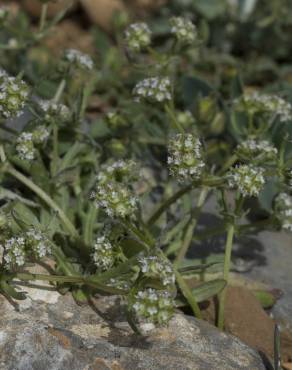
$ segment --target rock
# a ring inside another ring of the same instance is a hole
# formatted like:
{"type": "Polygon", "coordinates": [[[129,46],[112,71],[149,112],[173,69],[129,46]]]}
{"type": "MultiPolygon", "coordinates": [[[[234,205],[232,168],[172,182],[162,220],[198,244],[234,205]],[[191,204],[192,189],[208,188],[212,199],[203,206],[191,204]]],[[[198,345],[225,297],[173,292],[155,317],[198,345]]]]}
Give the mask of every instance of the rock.
{"type": "Polygon", "coordinates": [[[141,337],[134,334],[124,319],[122,308],[119,297],[103,297],[91,302],[90,306],[77,306],[70,295],[60,296],[55,292],[51,292],[45,295],[31,295],[30,304],[22,303],[18,312],[1,296],[0,301],[0,368],[4,370],[136,370],[208,370],[216,369],[225,370],[264,370],[265,368],[259,355],[253,350],[232,336],[221,332],[207,323],[177,313],[171,321],[169,328],[153,329],[146,337],[141,337]],[[41,301],[44,297],[47,301],[41,301]]]}
{"type": "MultiPolygon", "coordinates": [[[[77,4],[77,0],[59,0],[52,2],[51,0],[49,3],[47,14],[48,17],[52,17],[54,16],[61,11],[66,9],[71,5],[72,5],[70,9],[71,10],[75,9],[77,4]]],[[[42,3],[38,0],[23,0],[22,5],[25,9],[27,11],[33,16],[35,17],[39,17],[41,13],[42,3]]]]}

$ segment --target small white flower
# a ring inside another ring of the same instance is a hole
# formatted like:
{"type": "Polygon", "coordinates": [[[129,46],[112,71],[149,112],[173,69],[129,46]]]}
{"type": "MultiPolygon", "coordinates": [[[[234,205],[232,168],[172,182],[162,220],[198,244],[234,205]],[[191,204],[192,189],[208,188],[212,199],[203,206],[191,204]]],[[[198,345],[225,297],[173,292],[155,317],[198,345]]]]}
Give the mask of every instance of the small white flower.
{"type": "Polygon", "coordinates": [[[112,244],[110,242],[105,236],[102,236],[97,238],[95,243],[94,246],[94,253],[92,254],[93,260],[96,266],[101,269],[105,270],[113,266],[115,261],[115,257],[112,244]]]}
{"type": "Polygon", "coordinates": [[[12,268],[16,266],[23,266],[25,262],[25,239],[22,237],[13,237],[11,238],[6,240],[4,244],[2,246],[4,250],[4,260],[7,268],[12,268]]]}
{"type": "Polygon", "coordinates": [[[151,41],[151,32],[147,24],[143,22],[139,23],[135,23],[130,25],[125,32],[125,36],[127,45],[130,50],[134,52],[138,52],[142,49],[150,45],[151,41]]]}
{"type": "Polygon", "coordinates": [[[70,112],[68,107],[60,103],[57,103],[53,100],[43,100],[39,99],[37,102],[39,108],[41,112],[45,114],[45,119],[48,121],[59,118],[63,120],[63,121],[67,121],[70,117],[70,112]]]}
{"type": "Polygon", "coordinates": [[[69,49],[65,51],[65,59],[71,63],[83,69],[90,70],[92,70],[94,66],[94,64],[92,58],[87,54],[85,54],[75,49],[69,49]]]}
{"type": "Polygon", "coordinates": [[[21,160],[31,161],[34,160],[35,156],[35,152],[36,152],[33,141],[33,137],[32,133],[24,132],[20,134],[21,135],[17,138],[16,147],[16,151],[18,154],[21,160]]]}
{"type": "Polygon", "coordinates": [[[140,101],[142,98],[149,101],[164,102],[171,100],[172,96],[171,91],[171,83],[169,77],[151,77],[153,78],[148,78],[141,81],[136,85],[133,91],[134,96],[136,101],[140,101]]]}
{"type": "Polygon", "coordinates": [[[238,189],[241,194],[245,197],[258,196],[260,192],[263,188],[265,183],[264,173],[264,169],[248,165],[241,165],[236,167],[229,171],[227,175],[228,183],[229,187],[238,189]]]}
{"type": "Polygon", "coordinates": [[[173,17],[170,19],[170,23],[172,27],[171,29],[171,33],[174,34],[178,41],[179,41],[185,44],[192,44],[197,38],[197,33],[195,25],[189,20],[185,18],[181,17],[173,17]]]}

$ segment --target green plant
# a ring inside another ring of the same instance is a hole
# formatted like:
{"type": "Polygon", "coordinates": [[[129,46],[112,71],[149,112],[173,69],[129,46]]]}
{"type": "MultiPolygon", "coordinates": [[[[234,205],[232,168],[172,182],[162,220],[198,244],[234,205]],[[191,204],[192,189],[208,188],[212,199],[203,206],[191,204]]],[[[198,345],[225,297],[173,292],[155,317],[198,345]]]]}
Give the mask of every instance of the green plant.
{"type": "MultiPolygon", "coordinates": [[[[291,104],[278,96],[256,93],[253,97],[241,92],[232,101],[226,100],[223,95],[218,97],[206,83],[182,76],[184,66],[197,61],[204,45],[199,30],[186,18],[171,18],[167,32],[162,39],[154,40],[149,28],[143,23],[130,26],[120,46],[125,46],[127,59],[120,53],[118,61],[105,56],[102,74],[90,56],[75,50],[67,50],[61,58],[48,67],[49,74],[41,69],[35,77],[28,68],[11,78],[6,71],[1,72],[0,99],[1,115],[0,166],[2,198],[0,225],[3,259],[0,270],[0,286],[3,293],[16,299],[23,298],[10,282],[17,280],[47,280],[62,292],[71,291],[77,301],[84,300],[95,294],[121,294],[127,303],[129,324],[138,331],[142,320],[165,325],[171,317],[175,307],[189,305],[195,316],[201,317],[199,302],[219,293],[218,327],[224,328],[224,304],[229,275],[234,237],[265,227],[291,230],[291,155],[287,149],[290,138],[284,134],[278,148],[270,140],[270,133],[276,130],[286,131],[286,122],[292,120],[291,104]],[[212,268],[214,264],[192,264],[186,257],[193,238],[203,238],[212,233],[226,233],[226,245],[222,279],[205,282],[191,290],[187,278],[212,268]],[[272,179],[276,184],[272,211],[262,222],[242,223],[249,211],[246,205],[248,198],[257,198],[272,179]],[[217,196],[221,227],[205,231],[205,236],[195,229],[207,198],[217,196]],[[88,123],[86,113],[92,95],[102,92],[111,101],[114,96],[116,103],[96,121],[88,123]],[[46,275],[29,273],[25,268],[27,262],[37,262],[46,255],[54,261],[54,270],[46,275]],[[26,106],[31,116],[20,133],[6,119],[17,117],[26,106]],[[223,139],[215,135],[222,130],[222,122],[229,142],[226,150],[223,139]],[[49,89],[38,86],[45,81],[49,89]],[[186,104],[194,99],[195,107],[186,104]]],[[[20,41],[9,58],[19,61],[21,52],[35,46],[50,29],[45,19],[46,3],[43,8],[38,38],[27,31],[28,39],[20,41]]],[[[5,27],[5,36],[10,32],[9,21],[5,27]]]]}

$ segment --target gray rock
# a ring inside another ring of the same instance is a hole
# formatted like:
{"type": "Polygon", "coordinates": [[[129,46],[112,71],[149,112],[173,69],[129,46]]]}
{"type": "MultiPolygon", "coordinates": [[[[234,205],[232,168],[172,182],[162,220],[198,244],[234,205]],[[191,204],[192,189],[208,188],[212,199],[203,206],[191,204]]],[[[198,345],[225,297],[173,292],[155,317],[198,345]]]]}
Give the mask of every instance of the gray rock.
{"type": "Polygon", "coordinates": [[[116,297],[109,298],[105,297],[96,300],[89,306],[77,306],[70,295],[60,296],[55,292],[38,293],[20,304],[18,312],[1,296],[0,300],[0,370],[145,370],[248,370],[264,370],[265,368],[258,354],[237,339],[221,332],[207,323],[177,313],[170,323],[169,328],[151,329],[145,337],[139,337],[133,333],[124,319],[120,299],[116,297]],[[43,298],[47,301],[39,300],[43,298]]]}

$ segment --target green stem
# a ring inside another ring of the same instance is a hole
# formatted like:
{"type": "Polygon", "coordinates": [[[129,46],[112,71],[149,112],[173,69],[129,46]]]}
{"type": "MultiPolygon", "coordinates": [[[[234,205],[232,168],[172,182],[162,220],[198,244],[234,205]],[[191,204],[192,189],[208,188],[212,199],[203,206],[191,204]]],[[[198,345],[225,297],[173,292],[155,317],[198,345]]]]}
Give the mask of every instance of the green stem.
{"type": "Polygon", "coordinates": [[[179,133],[184,133],[184,129],[178,121],[176,117],[176,115],[173,109],[167,104],[165,106],[165,110],[169,117],[174,127],[174,128],[179,129],[177,130],[181,132],[179,133]]]}
{"type": "Polygon", "coordinates": [[[194,228],[195,230],[198,221],[198,217],[203,206],[205,202],[208,192],[208,188],[203,188],[200,193],[198,200],[196,209],[194,214],[187,228],[184,239],[183,240],[182,245],[178,253],[174,262],[174,266],[178,266],[183,259],[184,259],[190,245],[193,238],[194,228]]]}
{"type": "Polygon", "coordinates": [[[87,246],[91,246],[93,241],[93,231],[96,220],[98,210],[97,209],[94,203],[89,205],[89,210],[85,220],[84,231],[84,242],[87,246]]]}
{"type": "Polygon", "coordinates": [[[45,24],[47,16],[48,7],[48,3],[44,3],[42,6],[40,19],[39,28],[39,32],[42,32],[45,26],[45,24]]]}
{"type": "Polygon", "coordinates": [[[63,223],[67,230],[73,237],[78,238],[79,236],[78,232],[74,226],[63,211],[47,193],[46,193],[32,181],[21,173],[19,172],[11,166],[7,166],[3,168],[6,172],[18,180],[30,189],[42,199],[48,206],[54,210],[60,219],[63,223]]]}
{"type": "Polygon", "coordinates": [[[57,90],[53,99],[53,101],[57,103],[60,99],[63,93],[66,86],[66,79],[62,79],[62,80],[59,85],[57,90]]]}
{"type": "Polygon", "coordinates": [[[53,149],[52,160],[51,169],[52,177],[56,176],[56,175],[58,171],[59,151],[58,148],[58,126],[56,122],[53,122],[53,149]]]}
{"type": "Polygon", "coordinates": [[[189,288],[187,284],[184,280],[181,274],[176,270],[175,271],[176,280],[182,293],[187,300],[192,309],[193,312],[196,317],[200,319],[202,318],[201,311],[197,302],[195,298],[192,293],[191,289],[189,288]]]}
{"type": "MultiPolygon", "coordinates": [[[[228,226],[227,232],[227,236],[225,249],[224,266],[223,278],[226,282],[228,286],[230,268],[231,258],[233,243],[235,228],[236,227],[232,224],[228,226]]],[[[218,327],[222,330],[223,330],[224,326],[224,313],[225,309],[226,291],[226,286],[220,294],[219,299],[218,327]]]]}
{"type": "Polygon", "coordinates": [[[142,232],[138,229],[130,222],[126,220],[121,220],[119,221],[128,232],[129,230],[131,234],[138,238],[138,240],[144,244],[147,249],[150,249],[154,247],[155,246],[155,242],[151,237],[151,240],[142,232]]]}

